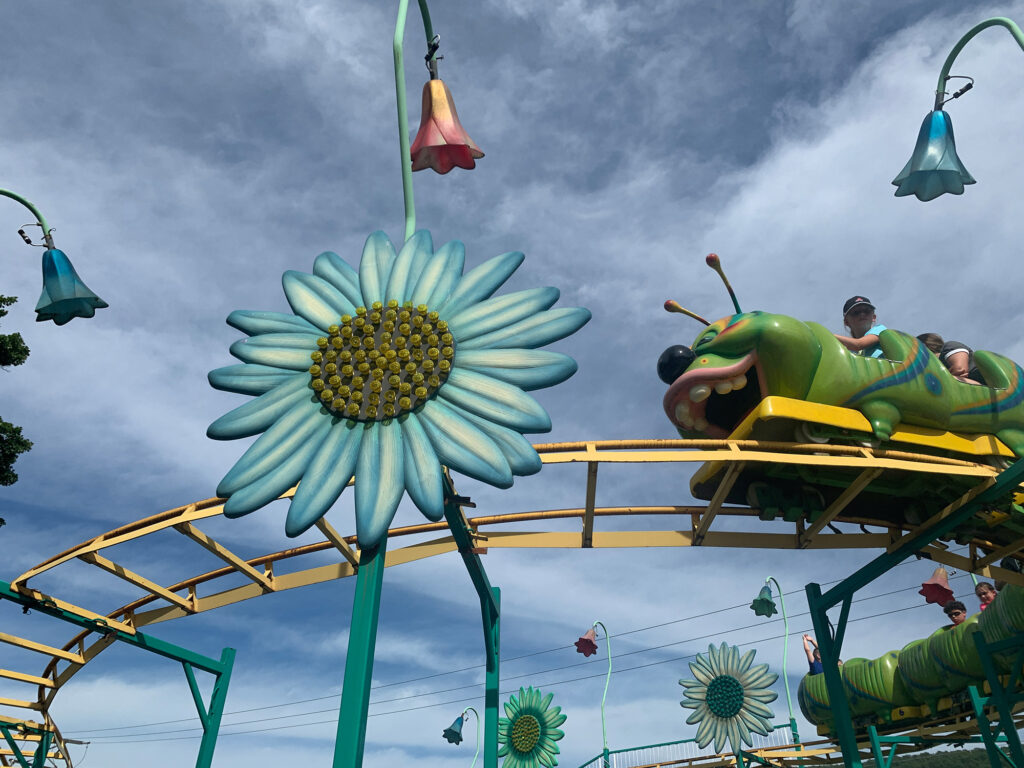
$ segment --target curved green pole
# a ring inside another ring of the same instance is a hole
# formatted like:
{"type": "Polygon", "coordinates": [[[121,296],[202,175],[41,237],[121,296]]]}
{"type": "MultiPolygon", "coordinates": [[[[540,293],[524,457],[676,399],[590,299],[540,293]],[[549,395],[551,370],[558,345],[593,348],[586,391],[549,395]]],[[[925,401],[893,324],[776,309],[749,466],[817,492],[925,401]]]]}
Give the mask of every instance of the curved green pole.
{"type": "Polygon", "coordinates": [[[55,248],[50,233],[50,229],[44,217],[35,205],[23,197],[9,190],[0,189],[0,195],[14,200],[20,203],[30,211],[36,218],[37,222],[42,228],[44,240],[48,249],[55,248]]]}
{"type": "Polygon", "coordinates": [[[467,707],[462,713],[464,717],[469,711],[474,713],[476,720],[476,751],[472,762],[470,768],[474,768],[476,764],[479,755],[481,743],[480,740],[480,717],[478,712],[472,707],[467,707]]]}
{"type": "Polygon", "coordinates": [[[956,58],[967,43],[982,30],[994,26],[1004,26],[1014,38],[1023,51],[1024,49],[1024,33],[1017,24],[1007,17],[994,17],[981,22],[970,30],[961,38],[948,55],[943,65],[939,78],[936,90],[936,96],[934,109],[941,109],[945,86],[951,68],[956,58]]]}
{"type": "Polygon", "coordinates": [[[595,621],[591,627],[596,627],[600,626],[603,632],[607,647],[608,659],[608,671],[601,704],[601,714],[603,745],[603,756],[605,768],[609,765],[609,753],[606,726],[605,709],[605,705],[610,678],[612,671],[612,656],[610,644],[610,636],[604,624],[599,621],[595,621]]]}
{"type": "Polygon", "coordinates": [[[791,698],[788,674],[788,657],[789,631],[788,618],[782,589],[777,580],[773,577],[769,576],[766,580],[767,585],[770,581],[774,584],[779,595],[784,623],[784,642],[783,665],[783,673],[791,731],[794,743],[799,744],[800,740],[794,715],[791,698]]]}
{"type": "MultiPolygon", "coordinates": [[[[403,43],[408,4],[408,0],[399,0],[399,7],[393,44],[396,96],[398,119],[402,177],[405,214],[405,229],[404,240],[408,240],[414,232],[416,220],[412,176],[404,68],[403,43]]],[[[433,39],[434,35],[426,0],[418,0],[428,47],[433,39]]]]}

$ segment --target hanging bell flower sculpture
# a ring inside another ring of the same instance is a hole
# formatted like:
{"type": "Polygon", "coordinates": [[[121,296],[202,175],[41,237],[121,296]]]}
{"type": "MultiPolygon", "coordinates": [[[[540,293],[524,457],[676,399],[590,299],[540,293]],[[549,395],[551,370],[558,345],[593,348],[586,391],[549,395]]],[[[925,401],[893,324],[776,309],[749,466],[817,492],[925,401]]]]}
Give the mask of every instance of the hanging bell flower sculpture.
{"type": "Polygon", "coordinates": [[[462,742],[463,738],[462,732],[464,724],[464,717],[460,714],[451,725],[443,731],[443,738],[449,743],[458,745],[462,742]]]}
{"type": "Polygon", "coordinates": [[[954,594],[948,583],[948,573],[945,568],[940,566],[933,573],[932,577],[922,583],[922,587],[919,591],[919,594],[925,597],[928,604],[935,603],[935,604],[944,605],[954,599],[954,594]]]}
{"type": "Polygon", "coordinates": [[[770,617],[778,612],[776,605],[773,599],[770,587],[766,585],[760,589],[758,597],[753,600],[750,606],[757,616],[770,617]]]}
{"type": "Polygon", "coordinates": [[[976,183],[957,155],[952,124],[947,112],[938,108],[929,113],[924,120],[911,158],[892,184],[898,187],[894,196],[915,195],[921,202],[927,202],[945,193],[960,195],[964,192],[964,186],[976,183]]]}
{"type": "Polygon", "coordinates": [[[466,169],[474,169],[476,160],[485,156],[461,125],[450,90],[441,79],[431,79],[424,85],[420,126],[410,150],[412,161],[412,170],[417,171],[431,168],[440,174],[446,174],[456,166],[466,169]]]}
{"type": "Polygon", "coordinates": [[[592,626],[574,643],[578,653],[583,654],[586,658],[596,653],[598,649],[596,642],[596,631],[592,626]]]}
{"type": "Polygon", "coordinates": [[[66,324],[75,317],[89,318],[94,316],[96,309],[110,306],[86,286],[64,252],[55,248],[48,248],[42,256],[43,289],[35,309],[38,322],[51,320],[58,326],[66,324]]]}

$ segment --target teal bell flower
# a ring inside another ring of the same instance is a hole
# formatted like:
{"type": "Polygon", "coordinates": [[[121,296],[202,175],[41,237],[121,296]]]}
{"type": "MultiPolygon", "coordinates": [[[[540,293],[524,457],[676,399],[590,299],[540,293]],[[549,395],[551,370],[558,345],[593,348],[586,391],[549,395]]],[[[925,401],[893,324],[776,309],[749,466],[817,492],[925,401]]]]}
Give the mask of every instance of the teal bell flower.
{"type": "Polygon", "coordinates": [[[898,187],[895,196],[915,195],[920,201],[927,202],[945,193],[962,195],[965,185],[977,183],[957,156],[953,130],[949,115],[943,110],[934,110],[927,115],[923,123],[911,158],[892,184],[898,187]]]}
{"type": "Polygon", "coordinates": [[[429,232],[419,230],[398,251],[382,231],[369,235],[357,270],[331,252],[316,257],[312,274],[290,271],[283,274],[283,290],[293,313],[236,311],[227,322],[249,336],[229,349],[243,363],[211,371],[208,381],[217,389],[257,396],[213,422],[206,433],[213,439],[228,440],[261,435],[218,484],[217,495],[226,498],[224,516],[239,517],[270,503],[298,483],[285,523],[286,534],[295,537],[317,523],[354,478],[356,530],[360,548],[374,547],[384,538],[405,493],[430,521],[444,517],[444,467],[500,488],[510,488],[514,478],[539,472],[542,461],[524,434],[550,431],[550,416],[527,392],[559,384],[576,372],[576,362],[565,354],[537,349],[574,333],[592,317],[588,310],[576,307],[552,308],[561,293],[549,286],[493,296],[524,260],[521,252],[504,253],[463,274],[465,248],[455,240],[435,250],[429,232]]]}
{"type": "Polygon", "coordinates": [[[52,248],[45,251],[42,258],[43,286],[41,295],[35,309],[38,322],[51,320],[57,325],[63,325],[76,317],[93,318],[96,309],[110,306],[86,286],[63,251],[52,248]]]}
{"type": "Polygon", "coordinates": [[[750,606],[757,616],[770,617],[778,612],[776,605],[773,599],[770,587],[767,585],[761,588],[758,597],[753,600],[750,606]]]}
{"type": "Polygon", "coordinates": [[[464,723],[464,719],[461,714],[450,726],[443,731],[443,738],[449,743],[458,745],[462,742],[463,738],[462,732],[464,723]]]}

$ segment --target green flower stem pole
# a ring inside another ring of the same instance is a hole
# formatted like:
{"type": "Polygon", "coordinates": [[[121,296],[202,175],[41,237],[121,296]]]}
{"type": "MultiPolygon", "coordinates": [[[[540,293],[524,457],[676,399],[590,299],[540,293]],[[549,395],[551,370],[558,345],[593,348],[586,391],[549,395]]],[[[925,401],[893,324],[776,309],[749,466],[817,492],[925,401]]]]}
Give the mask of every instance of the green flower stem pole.
{"type": "Polygon", "coordinates": [[[467,707],[462,714],[464,715],[468,712],[473,712],[476,719],[476,751],[472,762],[470,768],[474,768],[476,764],[480,751],[481,742],[480,739],[480,716],[476,709],[472,707],[467,707]]]}
{"type": "Polygon", "coordinates": [[[608,669],[601,705],[601,714],[603,745],[603,764],[604,768],[608,768],[610,756],[609,751],[606,727],[605,706],[608,689],[612,672],[612,654],[610,644],[610,636],[604,624],[599,621],[595,621],[591,627],[596,627],[600,626],[604,633],[604,637],[607,648],[608,662],[608,669]]]}
{"type": "Polygon", "coordinates": [[[42,230],[45,243],[48,249],[53,249],[54,245],[50,233],[50,229],[45,219],[35,205],[23,197],[15,193],[8,190],[0,189],[0,195],[14,200],[20,203],[30,211],[36,219],[42,230]]]}
{"type": "Polygon", "coordinates": [[[939,78],[936,90],[936,96],[934,109],[941,109],[949,72],[956,58],[967,43],[982,30],[994,26],[1004,26],[1014,38],[1020,47],[1024,50],[1024,33],[1017,24],[1007,17],[994,17],[981,22],[970,30],[958,41],[945,60],[939,78]]]}
{"type": "MultiPolygon", "coordinates": [[[[400,0],[393,43],[396,96],[398,119],[405,216],[405,231],[404,240],[408,240],[415,231],[416,218],[413,187],[405,80],[403,46],[408,0],[400,0]]],[[[418,0],[428,47],[431,45],[434,35],[426,0],[418,0]]]]}
{"type": "Polygon", "coordinates": [[[800,741],[793,709],[789,685],[788,670],[789,626],[782,588],[774,577],[769,576],[764,583],[773,582],[779,595],[784,626],[783,678],[787,701],[788,712],[790,720],[790,728],[794,744],[800,744],[800,741]]]}
{"type": "Polygon", "coordinates": [[[375,548],[361,550],[346,659],[344,679],[335,748],[333,768],[360,768],[362,764],[370,690],[387,540],[386,535],[375,548]]]}

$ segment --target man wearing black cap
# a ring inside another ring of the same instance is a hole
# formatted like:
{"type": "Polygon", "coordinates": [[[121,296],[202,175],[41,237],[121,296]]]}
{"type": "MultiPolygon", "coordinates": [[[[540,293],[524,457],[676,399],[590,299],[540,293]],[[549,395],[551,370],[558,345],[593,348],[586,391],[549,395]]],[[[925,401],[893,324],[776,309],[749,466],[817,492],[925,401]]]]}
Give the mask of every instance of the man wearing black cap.
{"type": "Polygon", "coordinates": [[[836,334],[836,338],[850,350],[862,356],[881,358],[883,354],[879,342],[879,334],[887,328],[876,322],[875,309],[874,305],[865,296],[853,296],[845,302],[843,310],[844,325],[850,330],[851,336],[836,334]]]}

